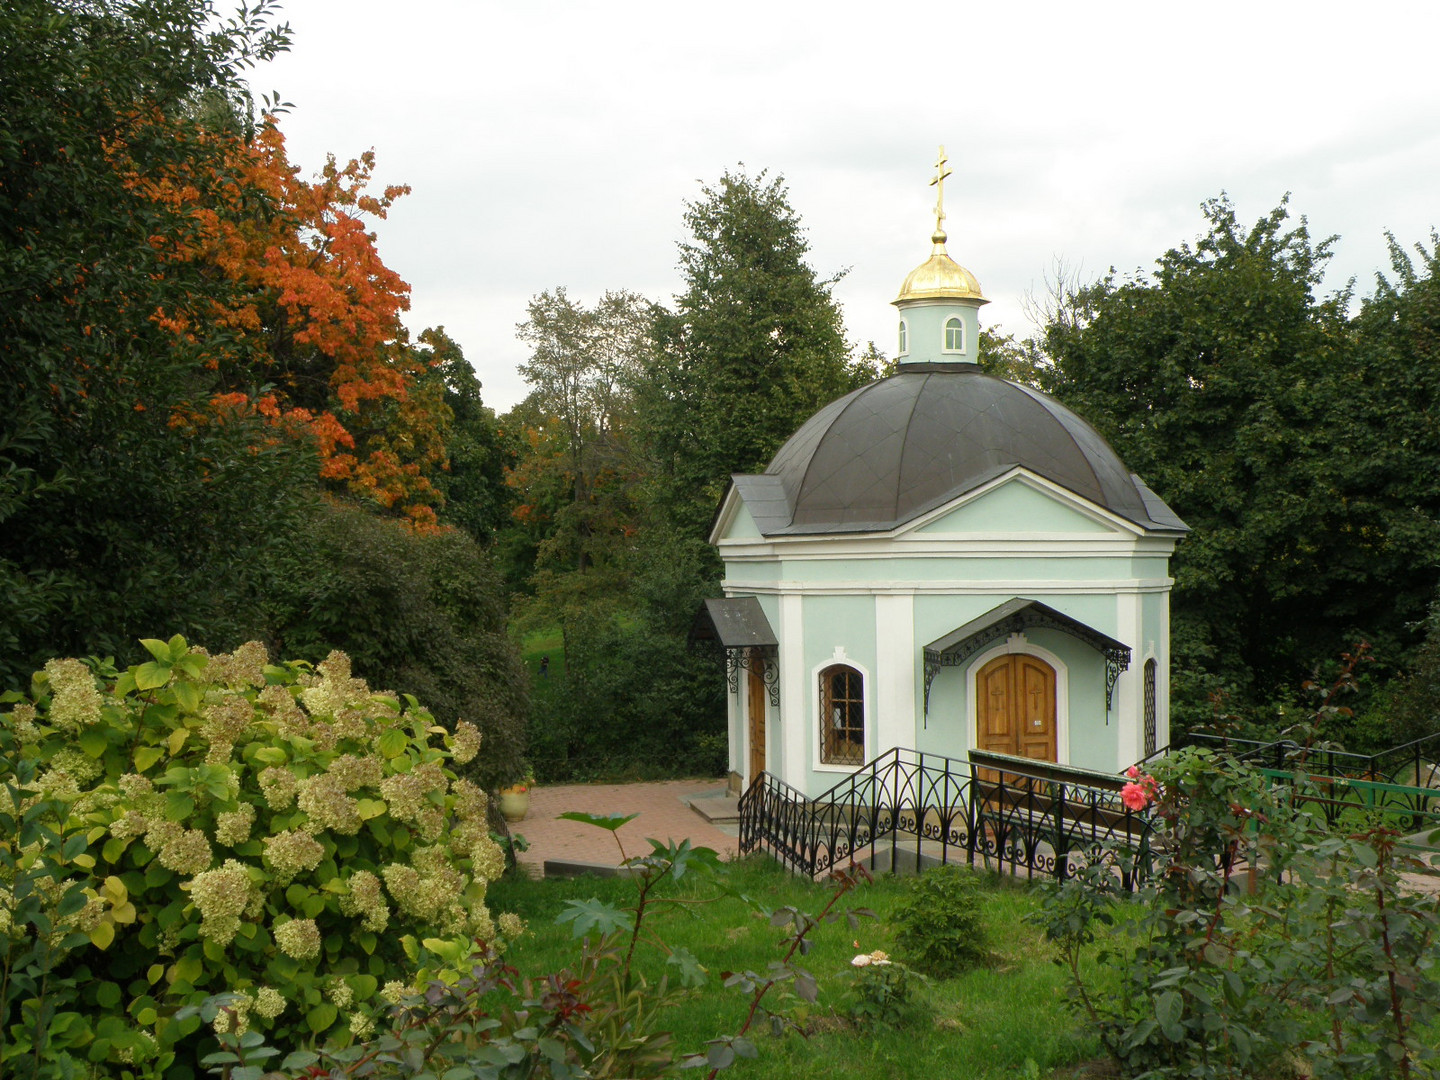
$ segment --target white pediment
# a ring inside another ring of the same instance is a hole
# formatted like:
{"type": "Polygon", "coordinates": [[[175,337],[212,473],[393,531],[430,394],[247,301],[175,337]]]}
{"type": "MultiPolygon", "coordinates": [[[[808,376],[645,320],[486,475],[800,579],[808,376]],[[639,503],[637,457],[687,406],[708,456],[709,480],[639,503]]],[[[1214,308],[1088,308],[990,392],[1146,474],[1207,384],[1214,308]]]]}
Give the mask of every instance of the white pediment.
{"type": "Polygon", "coordinates": [[[1143,535],[1143,531],[1132,523],[1046,479],[1022,469],[1016,469],[897,529],[897,537],[934,539],[939,537],[1094,538],[1143,535]]]}
{"type": "Polygon", "coordinates": [[[711,544],[719,544],[728,541],[744,541],[761,540],[762,536],[751,514],[733,484],[725,496],[709,539],[711,544]]]}

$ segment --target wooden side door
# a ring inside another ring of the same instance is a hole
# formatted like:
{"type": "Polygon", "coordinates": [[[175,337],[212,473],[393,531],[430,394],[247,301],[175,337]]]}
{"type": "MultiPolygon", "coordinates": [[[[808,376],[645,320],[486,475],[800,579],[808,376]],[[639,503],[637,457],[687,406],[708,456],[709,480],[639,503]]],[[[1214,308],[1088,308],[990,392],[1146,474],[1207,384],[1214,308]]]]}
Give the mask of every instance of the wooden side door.
{"type": "Polygon", "coordinates": [[[1055,670],[1038,658],[1023,654],[1009,654],[990,661],[976,674],[977,740],[980,749],[1047,761],[1057,761],[1055,670]]]}
{"type": "Polygon", "coordinates": [[[766,770],[766,722],[768,693],[763,680],[763,665],[765,661],[758,655],[752,654],[747,683],[747,708],[749,743],[749,768],[748,781],[752,782],[762,772],[766,770]]]}

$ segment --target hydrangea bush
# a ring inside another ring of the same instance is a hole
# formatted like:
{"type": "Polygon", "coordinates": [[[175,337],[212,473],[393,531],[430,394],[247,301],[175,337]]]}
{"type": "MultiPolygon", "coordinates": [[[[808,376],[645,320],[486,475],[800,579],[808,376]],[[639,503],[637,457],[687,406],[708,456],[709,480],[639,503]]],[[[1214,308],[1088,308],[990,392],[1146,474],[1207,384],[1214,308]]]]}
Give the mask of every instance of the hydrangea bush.
{"type": "MultiPolygon", "coordinates": [[[[300,661],[274,665],[256,642],[215,657],[176,638],[143,642],[153,659],[120,673],[104,662],[55,659],[34,676],[30,696],[8,695],[5,744],[32,772],[30,803],[67,812],[57,831],[85,836],[88,848],[68,863],[71,879],[47,884],[57,898],[79,877],[87,903],[77,911],[55,914],[54,934],[84,933],[91,946],[71,954],[81,989],[66,1040],[93,1062],[113,1062],[132,1077],[191,1074],[205,1036],[195,1015],[176,1020],[174,1012],[222,991],[238,995],[221,1023],[264,1031],[276,1044],[343,1043],[370,1033],[377,1015],[479,941],[501,944],[521,928],[513,917],[502,916],[498,929],[485,904],[486,885],[504,872],[504,854],[489,834],[486,793],[453,770],[477,756],[480,732],[467,722],[445,730],[412,698],[371,692],[339,652],[313,667],[300,661]]],[[[0,880],[0,927],[8,922],[12,883],[0,880]]]]}

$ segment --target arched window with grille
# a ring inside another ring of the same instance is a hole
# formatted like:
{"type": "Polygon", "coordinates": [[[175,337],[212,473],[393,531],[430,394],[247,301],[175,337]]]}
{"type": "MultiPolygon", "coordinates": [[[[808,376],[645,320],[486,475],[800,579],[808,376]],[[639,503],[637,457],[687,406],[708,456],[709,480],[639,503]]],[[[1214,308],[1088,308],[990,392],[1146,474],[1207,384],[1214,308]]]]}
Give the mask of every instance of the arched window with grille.
{"type": "Polygon", "coordinates": [[[820,718],[821,762],[827,764],[862,765],[865,759],[863,675],[854,668],[844,665],[833,665],[820,672],[820,718]]]}
{"type": "Polygon", "coordinates": [[[965,349],[965,340],[964,325],[961,319],[957,317],[952,317],[945,322],[944,329],[944,352],[964,353],[965,349]]]}
{"type": "Polygon", "coordinates": [[[898,330],[898,351],[897,355],[908,355],[908,326],[905,320],[902,319],[899,323],[898,330]]]}
{"type": "Polygon", "coordinates": [[[1143,670],[1144,701],[1144,754],[1147,758],[1157,750],[1156,661],[1152,658],[1146,661],[1143,670]]]}

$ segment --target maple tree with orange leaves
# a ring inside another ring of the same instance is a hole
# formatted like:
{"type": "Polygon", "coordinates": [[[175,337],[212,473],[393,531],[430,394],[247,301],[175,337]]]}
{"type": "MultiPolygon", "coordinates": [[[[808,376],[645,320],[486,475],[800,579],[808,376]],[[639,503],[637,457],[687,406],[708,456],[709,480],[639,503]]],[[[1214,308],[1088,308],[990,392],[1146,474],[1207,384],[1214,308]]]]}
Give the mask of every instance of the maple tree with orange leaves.
{"type": "Polygon", "coordinates": [[[225,414],[248,410],[280,428],[312,437],[320,459],[320,478],[336,488],[399,515],[419,529],[434,529],[443,497],[431,477],[446,464],[444,434],[450,415],[439,389],[420,382],[427,369],[424,355],[411,348],[400,316],[409,306],[409,286],[381,260],[367,218],[382,219],[408,186],[387,186],[379,196],[369,192],[375,160],[371,151],[341,166],[331,157],[317,178],[306,181],[286,157],[284,136],[269,117],[251,142],[233,138],[224,150],[236,182],[206,201],[184,176],[134,176],[133,183],[151,199],[186,209],[193,225],[188,232],[155,239],[169,259],[206,263],[239,287],[223,307],[184,297],[177,306],[156,308],[152,320],[184,342],[203,321],[226,332],[208,335],[204,366],[217,373],[222,389],[210,398],[211,413],[193,408],[174,417],[175,425],[203,424],[225,414]]]}

